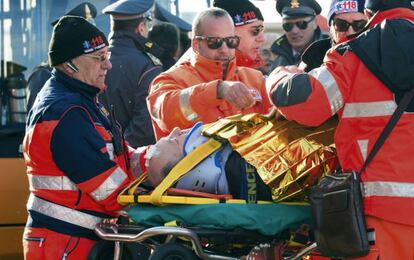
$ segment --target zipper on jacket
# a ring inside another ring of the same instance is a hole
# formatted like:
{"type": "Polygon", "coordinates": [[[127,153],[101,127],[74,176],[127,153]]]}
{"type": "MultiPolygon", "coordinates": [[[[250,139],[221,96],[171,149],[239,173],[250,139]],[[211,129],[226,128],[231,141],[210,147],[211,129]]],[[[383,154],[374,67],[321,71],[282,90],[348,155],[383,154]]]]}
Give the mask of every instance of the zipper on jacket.
{"type": "Polygon", "coordinates": [[[24,237],[24,240],[28,241],[39,242],[39,247],[42,247],[43,243],[45,240],[45,238],[39,237],[24,237]]]}

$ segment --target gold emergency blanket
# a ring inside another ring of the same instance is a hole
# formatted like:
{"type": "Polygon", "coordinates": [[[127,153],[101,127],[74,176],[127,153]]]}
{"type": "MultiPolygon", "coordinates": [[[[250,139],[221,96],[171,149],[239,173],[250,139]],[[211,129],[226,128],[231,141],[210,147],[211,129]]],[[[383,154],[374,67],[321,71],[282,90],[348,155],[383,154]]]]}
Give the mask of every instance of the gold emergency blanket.
{"type": "Polygon", "coordinates": [[[204,126],[203,135],[215,138],[227,140],[231,145],[245,160],[256,168],[258,173],[263,180],[272,190],[272,195],[275,202],[294,200],[306,201],[309,188],[317,183],[320,178],[329,173],[336,167],[337,159],[333,141],[334,130],[337,124],[337,120],[333,119],[316,128],[303,126],[291,121],[281,120],[277,121],[258,114],[249,114],[245,115],[237,115],[225,118],[204,126]]]}

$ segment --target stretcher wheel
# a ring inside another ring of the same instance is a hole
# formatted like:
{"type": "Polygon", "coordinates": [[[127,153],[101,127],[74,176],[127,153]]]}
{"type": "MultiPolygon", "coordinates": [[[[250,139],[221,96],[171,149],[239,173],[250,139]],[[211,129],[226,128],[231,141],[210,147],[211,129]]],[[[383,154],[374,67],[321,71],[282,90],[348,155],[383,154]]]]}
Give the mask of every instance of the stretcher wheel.
{"type": "Polygon", "coordinates": [[[150,260],[194,260],[198,259],[191,249],[188,248],[183,245],[176,243],[166,243],[168,244],[163,244],[157,247],[151,255],[149,259],[150,260]]]}

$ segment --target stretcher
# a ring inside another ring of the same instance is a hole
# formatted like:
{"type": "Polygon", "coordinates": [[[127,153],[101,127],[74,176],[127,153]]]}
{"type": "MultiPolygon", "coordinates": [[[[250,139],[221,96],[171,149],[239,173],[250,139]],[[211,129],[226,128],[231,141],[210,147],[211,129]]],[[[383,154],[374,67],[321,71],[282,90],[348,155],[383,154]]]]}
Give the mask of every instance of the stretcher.
{"type": "MultiPolygon", "coordinates": [[[[208,126],[207,134],[211,138],[191,152],[175,166],[157,187],[149,193],[142,193],[140,187],[146,178],[145,173],[118,196],[118,202],[129,206],[125,214],[130,220],[129,225],[99,224],[96,229],[97,235],[103,239],[116,242],[115,251],[115,260],[119,257],[119,242],[135,242],[147,246],[151,252],[149,259],[244,259],[257,249],[272,248],[270,253],[262,259],[299,259],[315,250],[316,246],[310,235],[311,223],[310,207],[305,203],[275,203],[267,201],[259,201],[249,204],[244,200],[234,199],[229,195],[211,194],[172,188],[177,181],[210,154],[218,150],[224,144],[230,143],[240,154],[249,154],[243,144],[245,140],[243,133],[237,134],[247,123],[250,129],[257,126],[254,142],[266,143],[266,147],[278,147],[281,160],[286,153],[289,157],[296,156],[293,161],[307,162],[299,164],[293,163],[276,173],[287,178],[277,180],[284,186],[295,187],[291,193],[297,194],[297,188],[309,187],[317,178],[318,174],[325,174],[329,169],[320,172],[336,159],[331,151],[327,152],[328,157],[320,156],[321,160],[313,160],[315,151],[320,151],[326,148],[305,138],[313,135],[288,122],[273,124],[264,118],[257,115],[244,115],[233,118],[228,118],[213,125],[208,126]],[[220,137],[209,133],[218,129],[226,129],[220,137]],[[236,133],[238,142],[232,143],[232,137],[236,133]],[[306,140],[300,145],[297,140],[306,140]],[[255,137],[259,134],[267,139],[255,137]],[[310,177],[312,182],[305,181],[310,177]]],[[[267,170],[258,163],[255,168],[267,170]]],[[[281,196],[278,197],[273,201],[280,201],[281,196]]],[[[277,166],[284,163],[276,161],[277,166]]]]}
{"type": "MultiPolygon", "coordinates": [[[[129,205],[124,214],[130,219],[129,225],[101,224],[96,227],[96,234],[102,239],[116,242],[115,251],[115,259],[119,259],[119,242],[129,242],[140,243],[147,246],[152,252],[150,259],[241,259],[257,246],[270,245],[278,245],[280,257],[275,259],[299,259],[314,249],[315,245],[307,239],[299,244],[294,242],[297,230],[304,225],[310,226],[311,220],[309,206],[303,203],[281,203],[277,204],[266,201],[259,201],[254,204],[248,204],[243,200],[234,199],[228,195],[220,195],[189,191],[170,188],[174,182],[187,172],[187,170],[198,163],[196,157],[191,160],[184,160],[175,167],[157,188],[149,194],[141,194],[137,193],[139,186],[145,179],[145,175],[138,179],[118,196],[118,202],[129,205]]],[[[220,146],[220,143],[212,139],[193,151],[198,152],[209,153],[220,146]]]]}

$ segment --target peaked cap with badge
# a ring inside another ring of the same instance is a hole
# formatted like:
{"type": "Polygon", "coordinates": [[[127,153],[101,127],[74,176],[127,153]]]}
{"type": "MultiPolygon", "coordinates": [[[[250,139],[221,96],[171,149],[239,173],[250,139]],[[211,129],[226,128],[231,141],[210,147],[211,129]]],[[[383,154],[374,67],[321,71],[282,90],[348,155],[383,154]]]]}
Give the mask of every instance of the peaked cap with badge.
{"type": "Polygon", "coordinates": [[[276,3],[276,9],[280,15],[284,18],[293,18],[307,16],[314,16],[320,14],[322,10],[321,6],[318,4],[316,0],[277,0],[276,3]]]}
{"type": "Polygon", "coordinates": [[[129,20],[138,18],[143,17],[151,18],[149,12],[151,8],[152,8],[154,4],[154,0],[121,0],[113,3],[107,6],[103,9],[103,13],[111,15],[111,18],[115,20],[129,20]]]}
{"type": "Polygon", "coordinates": [[[173,24],[177,26],[180,30],[184,31],[188,31],[187,32],[192,30],[192,25],[179,17],[170,13],[167,9],[163,8],[160,4],[156,3],[155,2],[154,13],[154,17],[160,21],[168,22],[173,24]]]}
{"type": "MultiPolygon", "coordinates": [[[[96,16],[97,15],[97,11],[96,7],[92,4],[88,2],[83,2],[75,7],[65,14],[65,15],[78,16],[85,18],[87,21],[92,23],[93,24],[94,24],[94,20],[93,20],[96,16]]],[[[59,17],[58,19],[54,20],[51,24],[53,26],[59,21],[59,17]]]]}
{"type": "Polygon", "coordinates": [[[259,20],[264,21],[262,14],[259,8],[258,8],[252,3],[248,0],[214,0],[213,5],[215,7],[221,8],[227,11],[230,15],[233,21],[235,26],[240,26],[254,22],[259,20]]]}

